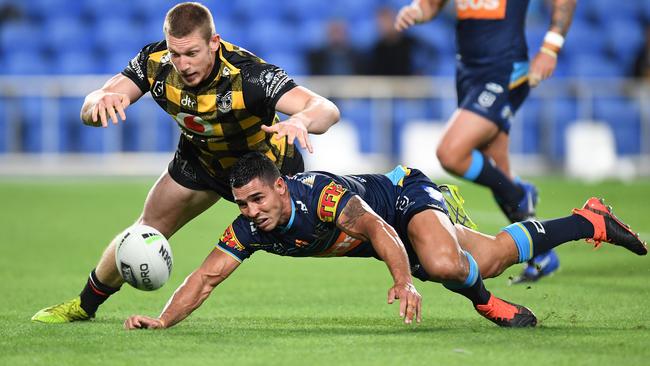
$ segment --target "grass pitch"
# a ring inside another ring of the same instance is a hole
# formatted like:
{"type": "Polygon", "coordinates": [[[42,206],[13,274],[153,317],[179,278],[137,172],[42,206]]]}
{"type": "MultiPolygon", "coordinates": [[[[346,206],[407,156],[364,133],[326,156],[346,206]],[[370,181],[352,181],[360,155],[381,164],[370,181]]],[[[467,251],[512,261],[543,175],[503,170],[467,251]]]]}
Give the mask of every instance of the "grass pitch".
{"type": "MultiPolygon", "coordinates": [[[[539,319],[538,329],[500,329],[476,314],[466,299],[445,290],[439,284],[415,282],[424,299],[423,323],[409,327],[399,322],[397,305],[386,305],[386,293],[392,281],[383,263],[366,258],[296,259],[258,253],[244,263],[193,315],[175,327],[164,331],[124,331],[121,324],[129,314],[157,315],[168,298],[191,270],[198,266],[236,213],[234,205],[221,202],[171,238],[176,266],[168,285],[150,294],[126,286],[99,310],[97,320],[56,326],[32,323],[28,320],[37,310],[77,295],[108,241],[137,217],[152,179],[126,180],[87,179],[79,183],[65,180],[38,181],[14,180],[0,182],[1,222],[0,269],[0,365],[66,364],[73,365],[115,364],[162,365],[218,364],[229,365],[435,364],[528,365],[634,365],[647,364],[650,355],[649,258],[635,256],[622,249],[605,245],[596,252],[582,241],[559,247],[562,264],[559,274],[529,286],[507,286],[507,278],[521,270],[517,265],[498,278],[486,281],[488,288],[500,297],[532,307],[539,319]]],[[[591,195],[603,195],[618,215],[649,239],[650,181],[588,185],[552,178],[535,180],[541,190],[540,218],[567,215],[570,209],[581,205],[591,195]]],[[[484,232],[495,233],[506,223],[486,190],[462,184],[468,210],[484,232]]]]}

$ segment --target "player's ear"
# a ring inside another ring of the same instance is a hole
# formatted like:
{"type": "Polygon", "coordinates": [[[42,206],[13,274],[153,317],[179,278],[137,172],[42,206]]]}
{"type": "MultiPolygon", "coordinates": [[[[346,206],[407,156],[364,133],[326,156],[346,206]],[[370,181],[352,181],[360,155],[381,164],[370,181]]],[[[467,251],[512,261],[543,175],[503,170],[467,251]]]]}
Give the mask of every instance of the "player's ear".
{"type": "Polygon", "coordinates": [[[286,191],[287,187],[286,183],[282,177],[278,177],[274,184],[274,187],[277,192],[281,194],[284,194],[286,191]]]}
{"type": "Polygon", "coordinates": [[[209,47],[212,52],[216,52],[219,48],[220,44],[220,36],[219,34],[216,34],[212,35],[209,41],[209,47]]]}

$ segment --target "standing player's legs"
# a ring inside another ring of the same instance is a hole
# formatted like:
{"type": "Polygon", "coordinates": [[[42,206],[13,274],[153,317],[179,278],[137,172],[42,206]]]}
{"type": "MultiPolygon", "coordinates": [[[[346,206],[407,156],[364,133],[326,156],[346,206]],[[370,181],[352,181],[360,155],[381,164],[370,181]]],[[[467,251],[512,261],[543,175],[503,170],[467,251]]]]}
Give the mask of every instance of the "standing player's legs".
{"type": "Polygon", "coordinates": [[[468,298],[480,314],[489,320],[501,326],[510,327],[520,327],[533,326],[537,323],[534,314],[527,308],[501,300],[486,290],[477,263],[469,252],[462,249],[458,241],[455,228],[446,214],[437,210],[427,209],[415,214],[409,221],[407,230],[409,241],[425,274],[420,271],[419,279],[441,282],[447,288],[468,298]]]}
{"type": "MultiPolygon", "coordinates": [[[[220,197],[217,193],[210,191],[201,191],[189,189],[173,180],[167,170],[158,180],[148,194],[142,214],[136,222],[154,227],[168,238],[188,222],[214,204],[220,197]]],[[[124,281],[119,274],[115,262],[115,252],[116,238],[114,238],[104,252],[97,266],[91,273],[86,284],[79,297],[59,305],[44,309],[33,316],[31,320],[48,323],[63,323],[78,320],[86,320],[94,316],[97,309],[106,299],[119,290],[124,281]]]]}

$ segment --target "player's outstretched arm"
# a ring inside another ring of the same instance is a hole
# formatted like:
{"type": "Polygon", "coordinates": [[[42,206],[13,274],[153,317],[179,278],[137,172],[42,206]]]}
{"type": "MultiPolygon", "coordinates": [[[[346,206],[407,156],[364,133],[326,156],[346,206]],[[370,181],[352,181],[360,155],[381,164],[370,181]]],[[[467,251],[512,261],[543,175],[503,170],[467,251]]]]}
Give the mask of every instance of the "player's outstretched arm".
{"type": "Polygon", "coordinates": [[[396,16],[394,26],[397,31],[402,31],[416,24],[429,21],[435,17],[444,6],[448,0],[413,0],[410,4],[402,7],[396,16]]]}
{"type": "Polygon", "coordinates": [[[117,74],[107,81],[103,87],[88,94],[85,99],[80,114],[81,120],[87,125],[98,127],[107,127],[109,118],[114,125],[118,123],[118,116],[123,122],[126,118],[125,109],[132,103],[136,102],[143,94],[137,85],[132,80],[121,74],[117,74]]]}
{"type": "Polygon", "coordinates": [[[196,309],[205,301],[216,286],[224,280],[238,267],[240,263],[229,255],[215,248],[208,256],[200,267],[187,277],[183,283],[178,288],[167,303],[161,314],[158,318],[154,318],[138,315],[131,316],[123,323],[126,330],[147,328],[154,329],[171,327],[184,319],[196,309]]]}
{"type": "Polygon", "coordinates": [[[400,317],[404,318],[405,323],[411,323],[415,317],[417,322],[421,322],[421,297],[413,285],[408,257],[403,244],[394,229],[375,213],[369,205],[357,195],[349,200],[337,219],[337,226],[348,235],[364,241],[370,241],[378,255],[387,265],[394,280],[394,286],[388,291],[388,303],[392,304],[395,299],[400,299],[400,317]]]}
{"type": "Polygon", "coordinates": [[[553,0],[551,22],[550,28],[546,34],[542,45],[531,63],[529,73],[529,85],[533,87],[537,86],[540,82],[552,76],[557,64],[557,60],[558,54],[563,46],[565,38],[567,34],[572,21],[576,5],[576,0],[553,0]]]}
{"type": "Polygon", "coordinates": [[[313,154],[313,148],[310,142],[308,134],[321,134],[325,132],[340,119],[340,112],[334,103],[304,87],[297,86],[281,96],[276,105],[276,110],[291,117],[286,120],[268,127],[263,124],[262,128],[265,132],[277,134],[276,138],[281,138],[287,136],[288,143],[293,144],[296,139],[301,147],[313,154]]]}

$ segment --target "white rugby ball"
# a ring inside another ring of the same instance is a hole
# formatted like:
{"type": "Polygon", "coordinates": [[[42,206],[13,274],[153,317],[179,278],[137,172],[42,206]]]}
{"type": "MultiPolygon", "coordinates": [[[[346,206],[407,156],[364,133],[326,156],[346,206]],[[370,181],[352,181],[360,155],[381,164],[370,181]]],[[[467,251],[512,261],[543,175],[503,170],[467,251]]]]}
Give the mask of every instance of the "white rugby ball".
{"type": "Polygon", "coordinates": [[[136,224],[126,229],[118,239],[115,255],[116,265],[120,274],[125,281],[135,288],[146,291],[156,290],[164,285],[170,277],[173,265],[172,251],[167,239],[156,229],[146,225],[136,224]]]}

